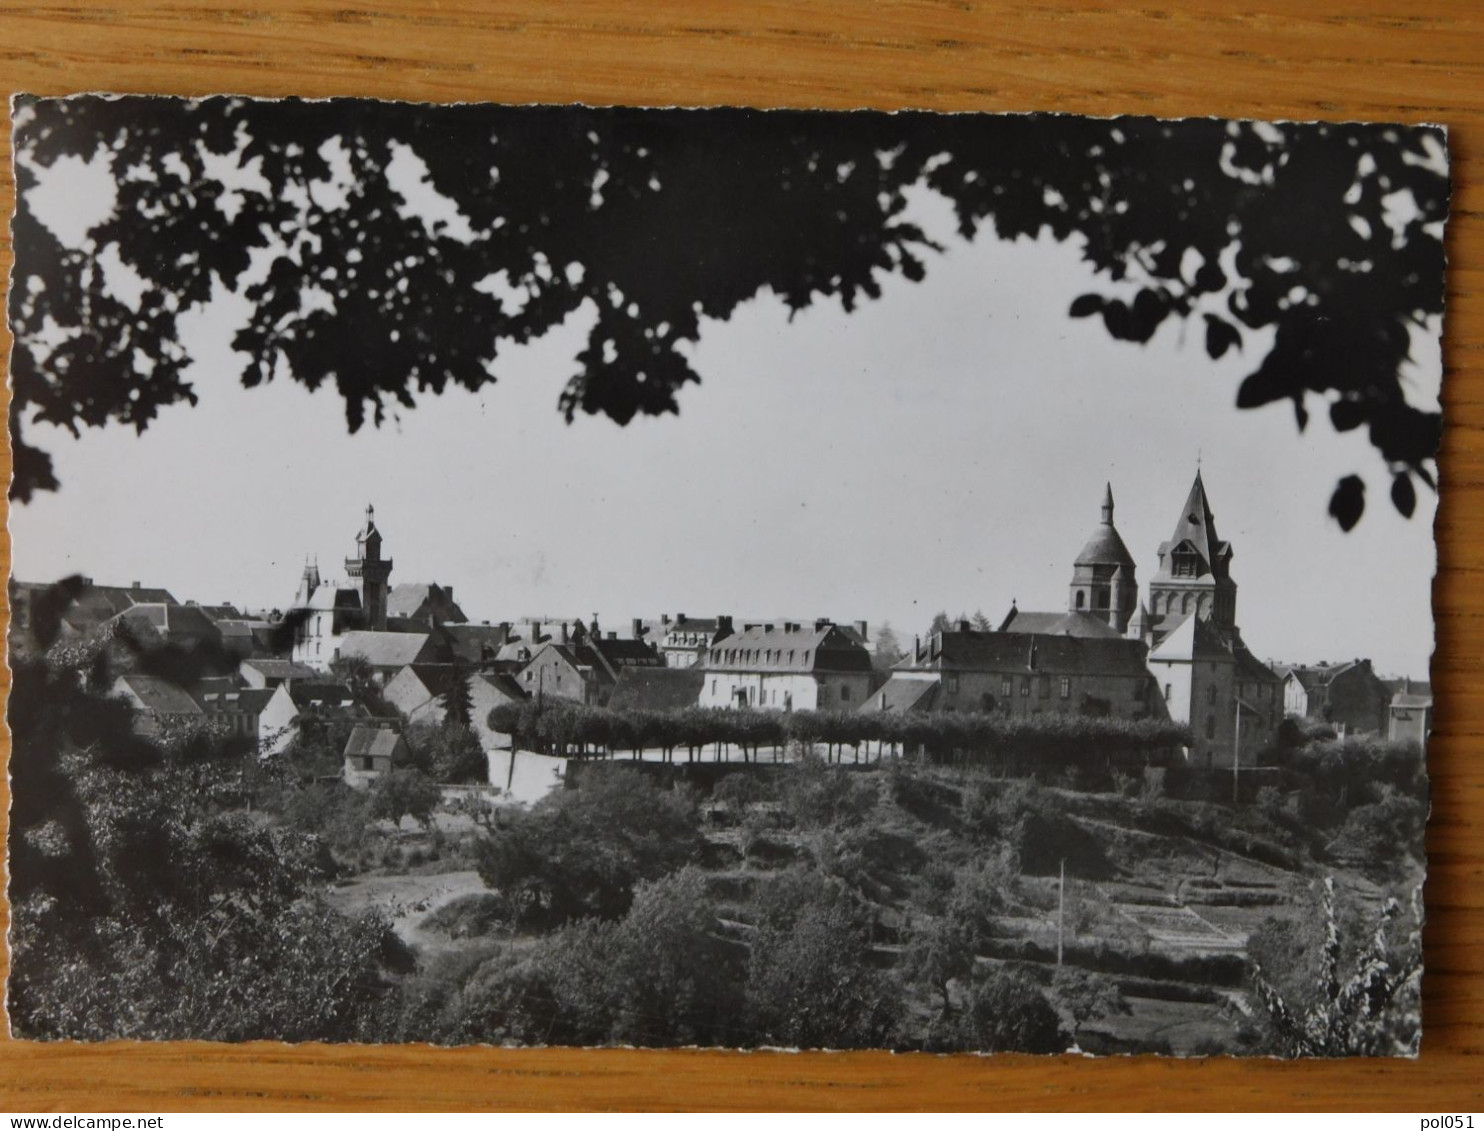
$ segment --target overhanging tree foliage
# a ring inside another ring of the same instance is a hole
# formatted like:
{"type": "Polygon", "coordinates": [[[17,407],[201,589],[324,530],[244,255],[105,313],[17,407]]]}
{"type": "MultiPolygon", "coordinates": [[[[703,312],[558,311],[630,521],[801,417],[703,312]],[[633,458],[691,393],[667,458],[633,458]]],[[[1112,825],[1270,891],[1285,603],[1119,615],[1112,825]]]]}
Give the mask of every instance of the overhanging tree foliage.
{"type": "MultiPolygon", "coordinates": [[[[75,430],[119,421],[143,430],[164,405],[194,399],[177,320],[210,299],[217,284],[250,300],[251,316],[232,344],[248,358],[241,380],[253,387],[280,375],[342,394],[351,431],[424,393],[486,386],[500,344],[537,339],[587,303],[598,315],[559,407],[616,419],[677,411],[677,391],[700,378],[685,355],[706,318],[721,319],[766,288],[796,311],[827,297],[852,310],[891,274],[922,280],[933,243],[906,216],[908,189],[922,184],[951,201],[962,236],[1074,238],[1107,288],[1075,300],[1072,317],[1099,317],[1114,339],[1145,343],[1170,316],[1196,322],[1214,359],[1269,329],[1275,336],[1238,390],[1239,408],[1290,400],[1302,429],[1310,393],[1321,395],[1338,430],[1363,427],[1394,474],[1392,500],[1405,515],[1415,507],[1414,476],[1432,487],[1441,416],[1408,405],[1401,379],[1413,332],[1441,314],[1448,183],[1443,133],[1425,128],[961,115],[420,106],[338,100],[319,103],[90,98],[22,101],[17,121],[16,273],[12,290],[15,497],[58,486],[48,455],[23,439],[24,424],[40,420],[75,430]],[[116,207],[77,247],[64,246],[27,206],[37,171],[65,158],[103,155],[119,188],[116,207]],[[388,169],[412,153],[426,165],[425,187],[443,199],[439,220],[411,210],[388,169]],[[116,262],[143,280],[137,302],[108,284],[116,262]]],[[[1364,485],[1351,475],[1337,488],[1330,510],[1347,529],[1360,517],[1364,485]]]]}

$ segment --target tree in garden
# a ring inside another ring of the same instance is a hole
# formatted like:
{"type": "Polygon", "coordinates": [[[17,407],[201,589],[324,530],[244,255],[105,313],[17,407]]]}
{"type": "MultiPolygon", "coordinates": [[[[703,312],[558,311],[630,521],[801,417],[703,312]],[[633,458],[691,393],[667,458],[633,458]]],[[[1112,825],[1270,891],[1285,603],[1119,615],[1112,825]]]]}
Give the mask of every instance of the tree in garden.
{"type": "Polygon", "coordinates": [[[752,942],[745,990],[747,1021],[756,1043],[805,1048],[878,1048],[890,1045],[902,1014],[901,987],[872,964],[869,938],[859,913],[842,890],[806,873],[793,885],[790,894],[774,893],[770,905],[763,907],[752,942]],[[807,902],[796,898],[807,893],[807,902]]]}
{"type": "Polygon", "coordinates": [[[903,964],[908,976],[929,988],[938,997],[940,1026],[955,1013],[949,985],[968,979],[975,969],[975,959],[992,935],[995,918],[1006,911],[1013,897],[1013,865],[1006,853],[998,857],[977,861],[952,871],[947,886],[941,884],[940,874],[929,873],[927,887],[920,902],[924,914],[914,921],[903,956],[903,964]]]}
{"type": "Polygon", "coordinates": [[[1053,988],[1056,1001],[1071,1019],[1070,1037],[1075,1045],[1082,1026],[1089,1022],[1115,1015],[1128,1014],[1130,1009],[1116,982],[1105,974],[1070,966],[1056,968],[1053,978],[1053,988]]]}
{"type": "Polygon", "coordinates": [[[593,767],[583,774],[578,788],[550,793],[528,811],[502,811],[478,853],[477,868],[484,883],[532,909],[532,918],[557,924],[583,915],[616,918],[628,910],[639,882],[657,879],[697,859],[701,846],[696,803],[687,792],[662,789],[639,771],[615,767],[593,767]]]}
{"type": "Polygon", "coordinates": [[[907,654],[890,622],[883,622],[875,633],[875,650],[872,657],[873,667],[879,670],[889,669],[907,654]]]}
{"type": "Polygon", "coordinates": [[[17,661],[9,716],[13,734],[9,899],[12,907],[10,1016],[19,1033],[34,1038],[251,1039],[311,1040],[377,1038],[375,1026],[396,974],[407,970],[407,955],[382,919],[342,917],[317,894],[327,875],[316,841],[291,829],[271,827],[239,811],[242,761],[234,745],[215,741],[209,729],[146,740],[133,733],[128,705],[108,697],[108,653],[95,652],[82,671],[61,661],[64,650],[50,661],[17,661]]]}
{"type": "Polygon", "coordinates": [[[417,768],[394,767],[379,776],[372,785],[370,797],[370,816],[374,819],[384,819],[396,824],[406,815],[426,827],[430,826],[435,811],[441,802],[441,792],[436,782],[417,768]]]}
{"type": "MultiPolygon", "coordinates": [[[[1171,317],[1196,326],[1212,359],[1273,334],[1236,393],[1238,408],[1290,401],[1302,430],[1315,393],[1338,430],[1362,429],[1394,475],[1391,500],[1404,515],[1415,508],[1415,479],[1432,486],[1441,417],[1407,405],[1401,380],[1413,333],[1441,314],[1447,189],[1445,138],[1433,128],[960,115],[538,108],[83,97],[21,102],[17,120],[16,278],[12,291],[15,497],[58,486],[49,456],[26,440],[27,425],[146,427],[164,405],[194,400],[177,321],[209,300],[219,284],[251,307],[233,346],[248,357],[241,379],[252,387],[283,376],[342,394],[352,431],[423,394],[485,386],[500,345],[537,339],[586,303],[597,318],[559,405],[564,414],[602,413],[617,421],[677,410],[679,390],[701,379],[687,357],[705,318],[722,319],[767,287],[795,310],[835,297],[849,310],[879,295],[883,276],[923,279],[936,246],[906,216],[909,190],[923,186],[952,204],[961,236],[1075,238],[1100,285],[1071,304],[1071,317],[1097,317],[1114,339],[1143,344],[1171,317]],[[106,162],[116,187],[116,204],[75,245],[62,243],[27,206],[38,172],[67,157],[106,162]],[[409,208],[389,168],[415,161],[425,189],[447,203],[444,217],[428,221],[409,208]],[[138,296],[116,294],[105,265],[118,261],[142,279],[138,296]]],[[[1361,479],[1347,475],[1332,497],[1331,512],[1348,530],[1365,506],[1361,479]]]]}
{"type": "Polygon", "coordinates": [[[1012,966],[1000,964],[987,969],[976,977],[971,985],[966,1006],[959,1020],[959,1047],[982,1052],[1016,1052],[1050,1054],[1064,1052],[1068,1043],[1056,1012],[1035,980],[1022,970],[1012,966]]]}
{"type": "Polygon", "coordinates": [[[455,663],[447,674],[445,686],[439,699],[445,713],[445,717],[466,728],[471,724],[472,702],[469,684],[470,672],[467,665],[460,663],[455,663]]]}
{"type": "Polygon", "coordinates": [[[419,734],[416,730],[408,735],[409,745],[419,746],[421,758],[433,780],[440,783],[484,782],[488,776],[488,761],[478,735],[469,727],[454,720],[453,716],[446,716],[442,722],[425,729],[419,734]]]}
{"type": "Polygon", "coordinates": [[[1420,986],[1422,963],[1420,916],[1414,906],[1414,926],[1401,940],[1393,937],[1402,917],[1398,901],[1388,898],[1365,941],[1348,946],[1343,937],[1333,878],[1325,877],[1321,893],[1320,943],[1308,951],[1306,962],[1295,963],[1288,955],[1274,955],[1269,966],[1267,939],[1254,936],[1252,978],[1254,994],[1264,1013],[1277,1054],[1288,1056],[1363,1056],[1415,1054],[1421,1037],[1420,986]]]}
{"type": "MultiPolygon", "coordinates": [[[[707,893],[705,875],[692,866],[671,875],[638,885],[630,911],[603,934],[603,946],[593,955],[599,962],[588,983],[600,985],[602,1001],[611,1003],[607,1040],[648,1046],[745,1043],[745,1031],[737,1024],[740,1011],[741,949],[719,939],[716,910],[707,893]]],[[[587,1012],[597,1012],[602,1006],[588,1005],[587,1012]]]]}

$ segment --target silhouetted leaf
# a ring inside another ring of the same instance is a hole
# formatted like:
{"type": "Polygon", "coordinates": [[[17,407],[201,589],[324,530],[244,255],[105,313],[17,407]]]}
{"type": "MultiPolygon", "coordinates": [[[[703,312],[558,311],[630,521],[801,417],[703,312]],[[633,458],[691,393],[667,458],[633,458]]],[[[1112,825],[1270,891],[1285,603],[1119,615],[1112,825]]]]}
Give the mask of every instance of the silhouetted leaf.
{"type": "Polygon", "coordinates": [[[1336,519],[1344,531],[1352,530],[1363,514],[1365,487],[1363,481],[1355,475],[1349,475],[1340,480],[1332,496],[1329,507],[1329,514],[1336,519]]]}
{"type": "Polygon", "coordinates": [[[1239,331],[1223,319],[1208,313],[1204,316],[1207,325],[1206,348],[1209,355],[1213,360],[1219,359],[1233,346],[1240,348],[1241,336],[1239,331]]]}
{"type": "Polygon", "coordinates": [[[1342,398],[1330,404],[1329,412],[1334,429],[1342,432],[1351,430],[1364,423],[1366,416],[1365,406],[1358,400],[1342,398]]]}
{"type": "Polygon", "coordinates": [[[1408,473],[1403,472],[1396,475],[1393,480],[1391,490],[1392,500],[1397,510],[1404,516],[1410,518],[1414,512],[1416,501],[1415,489],[1408,473]]]}
{"type": "Polygon", "coordinates": [[[1240,327],[1272,332],[1273,345],[1238,391],[1239,408],[1332,393],[1364,403],[1372,441],[1388,464],[1420,470],[1436,454],[1441,416],[1408,407],[1400,382],[1413,323],[1442,312],[1444,259],[1436,225],[1448,216],[1448,177],[1430,158],[1446,141],[1431,127],[1246,123],[957,115],[506,106],[87,97],[21,100],[15,143],[12,438],[15,498],[58,486],[50,462],[22,434],[36,421],[71,430],[120,423],[143,431],[168,404],[196,402],[176,319],[199,310],[219,283],[239,287],[249,309],[232,343],[250,388],[281,374],[311,389],[330,386],[343,398],[348,428],[380,423],[419,393],[485,387],[500,348],[542,338],[585,304],[600,311],[558,408],[627,422],[636,415],[678,412],[680,390],[700,379],[687,359],[707,319],[723,320],[754,295],[771,290],[794,312],[829,297],[849,312],[880,295],[886,277],[925,278],[936,244],[904,217],[911,191],[924,185],[952,206],[960,234],[1071,240],[1099,279],[1141,281],[1133,301],[1083,293],[1070,304],[1070,317],[1101,316],[1112,338],[1147,343],[1171,314],[1189,317],[1199,295],[1223,295],[1228,315],[1205,315],[1205,349],[1215,359],[1244,344],[1240,327]],[[28,207],[41,169],[104,152],[119,171],[116,206],[80,247],[64,246],[28,207]],[[425,227],[386,176],[390,156],[407,146],[459,218],[425,227]],[[137,308],[118,300],[97,258],[107,249],[142,279],[137,308]],[[1382,190],[1410,192],[1417,215],[1392,239],[1382,190]],[[526,296],[517,310],[479,285],[499,273],[526,296]],[[342,176],[344,200],[321,200],[305,186],[342,176]],[[266,181],[265,191],[242,190],[232,165],[266,181]],[[1349,216],[1378,233],[1359,250],[1349,216]],[[1378,164],[1357,182],[1359,154],[1378,164]],[[1192,252],[1202,265],[1185,279],[1192,252]]]}

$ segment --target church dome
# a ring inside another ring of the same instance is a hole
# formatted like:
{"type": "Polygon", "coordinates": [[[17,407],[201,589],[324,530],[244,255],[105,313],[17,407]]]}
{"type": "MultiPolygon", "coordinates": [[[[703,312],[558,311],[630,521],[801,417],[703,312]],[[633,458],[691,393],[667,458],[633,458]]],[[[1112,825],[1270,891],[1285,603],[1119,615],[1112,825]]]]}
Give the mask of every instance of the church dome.
{"type": "Polygon", "coordinates": [[[1113,524],[1114,503],[1110,483],[1105,489],[1105,495],[1101,509],[1101,522],[1095,529],[1074,561],[1074,566],[1113,566],[1126,567],[1132,575],[1136,565],[1113,524]]]}
{"type": "Polygon", "coordinates": [[[1114,565],[1132,569],[1136,566],[1131,556],[1117,531],[1111,523],[1103,523],[1095,529],[1074,561],[1074,565],[1080,566],[1097,565],[1114,565]]]}

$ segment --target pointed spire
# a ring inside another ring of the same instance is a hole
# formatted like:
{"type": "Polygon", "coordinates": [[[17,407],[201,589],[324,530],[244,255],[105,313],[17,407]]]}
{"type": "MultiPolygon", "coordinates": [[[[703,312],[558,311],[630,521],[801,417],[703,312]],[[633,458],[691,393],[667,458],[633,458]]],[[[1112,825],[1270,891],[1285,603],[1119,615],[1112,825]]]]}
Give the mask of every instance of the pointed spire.
{"type": "Polygon", "coordinates": [[[1217,569],[1221,545],[1214,523],[1214,516],[1205,489],[1201,472],[1199,467],[1170,543],[1174,547],[1185,541],[1189,541],[1201,556],[1207,569],[1217,569]]]}
{"type": "Polygon", "coordinates": [[[1113,525],[1114,502],[1110,482],[1105,484],[1105,496],[1101,507],[1103,524],[1113,525]]]}

